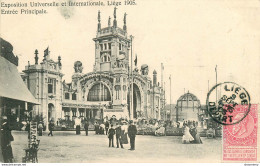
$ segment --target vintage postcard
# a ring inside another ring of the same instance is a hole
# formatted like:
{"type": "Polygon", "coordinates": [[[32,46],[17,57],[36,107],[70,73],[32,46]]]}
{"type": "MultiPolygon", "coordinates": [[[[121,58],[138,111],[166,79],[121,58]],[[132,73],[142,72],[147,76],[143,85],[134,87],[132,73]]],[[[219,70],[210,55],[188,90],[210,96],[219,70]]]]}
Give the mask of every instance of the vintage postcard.
{"type": "Polygon", "coordinates": [[[52,0],[1,0],[0,31],[1,36],[0,41],[1,48],[0,65],[0,136],[1,140],[0,159],[2,163],[144,163],[259,163],[259,142],[260,60],[260,0],[254,0],[52,0]]]}

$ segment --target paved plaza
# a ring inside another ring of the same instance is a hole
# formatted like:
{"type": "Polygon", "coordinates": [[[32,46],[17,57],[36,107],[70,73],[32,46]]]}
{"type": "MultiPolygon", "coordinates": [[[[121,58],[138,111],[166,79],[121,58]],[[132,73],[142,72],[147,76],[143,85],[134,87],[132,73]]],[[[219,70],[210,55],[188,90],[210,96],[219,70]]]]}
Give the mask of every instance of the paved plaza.
{"type": "MultiPolygon", "coordinates": [[[[155,136],[139,135],[136,138],[136,151],[128,151],[130,145],[125,145],[125,149],[109,148],[108,145],[108,139],[106,135],[95,135],[93,131],[90,131],[89,136],[85,136],[85,132],[81,132],[81,135],[75,135],[75,131],[54,131],[54,137],[48,137],[46,131],[42,137],[37,137],[41,140],[38,155],[39,163],[66,163],[70,162],[81,163],[90,163],[120,162],[179,162],[183,161],[188,162],[188,159],[192,159],[192,161],[203,162],[217,162],[221,160],[221,138],[213,139],[209,139],[202,137],[203,144],[182,144],[181,141],[182,137],[178,136],[165,136],[159,137],[155,136]]],[[[22,162],[22,158],[25,154],[24,149],[27,145],[27,132],[23,131],[13,131],[14,141],[12,144],[15,162],[22,162]]]]}

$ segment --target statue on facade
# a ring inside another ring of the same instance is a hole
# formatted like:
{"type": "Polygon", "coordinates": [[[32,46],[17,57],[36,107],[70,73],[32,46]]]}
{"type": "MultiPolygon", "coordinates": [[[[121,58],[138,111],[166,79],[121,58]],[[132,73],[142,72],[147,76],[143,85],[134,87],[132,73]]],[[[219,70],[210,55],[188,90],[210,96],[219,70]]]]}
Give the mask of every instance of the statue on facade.
{"type": "Polygon", "coordinates": [[[74,63],[74,67],[75,73],[82,73],[83,67],[82,62],[78,61],[77,61],[74,63]]]}
{"type": "Polygon", "coordinates": [[[147,64],[145,64],[141,66],[141,71],[142,75],[148,75],[149,71],[149,68],[147,64]]]}

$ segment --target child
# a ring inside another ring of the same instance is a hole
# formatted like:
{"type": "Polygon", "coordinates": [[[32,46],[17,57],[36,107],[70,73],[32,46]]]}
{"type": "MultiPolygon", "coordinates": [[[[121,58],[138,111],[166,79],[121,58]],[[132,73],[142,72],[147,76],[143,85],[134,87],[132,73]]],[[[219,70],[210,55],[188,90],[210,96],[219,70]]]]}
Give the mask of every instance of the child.
{"type": "Polygon", "coordinates": [[[115,128],[114,130],[113,125],[111,125],[111,127],[108,132],[109,143],[109,147],[111,147],[111,141],[112,143],[112,147],[114,147],[114,142],[115,128]]]}

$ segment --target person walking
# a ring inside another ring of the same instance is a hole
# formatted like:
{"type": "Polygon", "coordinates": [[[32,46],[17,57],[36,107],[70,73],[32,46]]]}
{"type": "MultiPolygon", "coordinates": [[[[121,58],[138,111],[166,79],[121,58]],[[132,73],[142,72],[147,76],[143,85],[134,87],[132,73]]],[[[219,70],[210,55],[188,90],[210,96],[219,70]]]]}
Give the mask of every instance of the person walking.
{"type": "Polygon", "coordinates": [[[130,139],[130,149],[128,150],[135,150],[135,138],[137,133],[137,129],[135,125],[134,125],[132,120],[130,120],[130,126],[128,128],[128,135],[130,139]]]}
{"type": "Polygon", "coordinates": [[[43,126],[41,120],[38,125],[38,136],[42,136],[43,126]]]}
{"type": "Polygon", "coordinates": [[[121,124],[120,126],[117,122],[116,126],[117,124],[116,130],[115,128],[116,134],[116,138],[117,148],[119,148],[119,143],[122,149],[123,147],[123,145],[121,139],[121,135],[122,133],[121,128],[121,124]]]}
{"type": "Polygon", "coordinates": [[[12,163],[13,161],[13,154],[12,150],[11,141],[14,141],[14,139],[11,133],[11,128],[10,130],[9,124],[7,120],[7,118],[8,117],[4,116],[2,118],[1,130],[0,135],[1,144],[2,156],[4,160],[4,163],[12,163]]]}
{"type": "Polygon", "coordinates": [[[76,135],[79,135],[80,133],[80,129],[81,121],[80,117],[77,117],[75,120],[76,131],[76,135]]]}
{"type": "Polygon", "coordinates": [[[49,126],[49,132],[48,137],[49,135],[53,136],[54,124],[54,122],[52,121],[50,121],[49,126]]]}
{"type": "Polygon", "coordinates": [[[113,125],[111,125],[111,127],[108,131],[109,145],[110,148],[112,143],[112,147],[114,147],[114,142],[115,128],[114,130],[113,125]]]}
{"type": "Polygon", "coordinates": [[[108,119],[105,123],[105,125],[106,135],[107,135],[109,127],[109,124],[108,119]]]}
{"type": "Polygon", "coordinates": [[[88,130],[89,124],[87,120],[86,120],[84,125],[85,133],[86,131],[86,136],[88,136],[88,130]]]}
{"type": "Polygon", "coordinates": [[[99,134],[99,126],[98,122],[95,122],[94,128],[95,130],[95,134],[99,134]]]}

